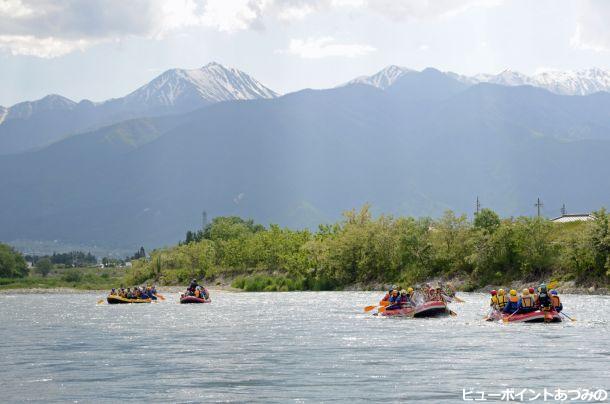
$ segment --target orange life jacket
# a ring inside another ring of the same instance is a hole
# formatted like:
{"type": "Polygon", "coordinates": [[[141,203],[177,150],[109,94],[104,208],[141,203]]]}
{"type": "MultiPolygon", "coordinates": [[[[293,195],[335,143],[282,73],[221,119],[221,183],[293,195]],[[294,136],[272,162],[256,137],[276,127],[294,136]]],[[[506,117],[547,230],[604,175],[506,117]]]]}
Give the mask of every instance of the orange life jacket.
{"type": "Polygon", "coordinates": [[[561,304],[559,296],[555,295],[551,295],[551,302],[553,307],[559,307],[561,304]]]}
{"type": "Polygon", "coordinates": [[[509,302],[517,303],[519,299],[517,296],[510,296],[509,300],[511,301],[509,302]]]}
{"type": "Polygon", "coordinates": [[[497,298],[498,302],[498,306],[501,310],[502,309],[506,306],[507,300],[506,295],[499,295],[498,293],[497,298]]]}
{"type": "Polygon", "coordinates": [[[528,296],[522,296],[521,303],[522,307],[526,308],[530,308],[533,307],[534,303],[533,299],[531,296],[527,295],[528,296]]]}
{"type": "Polygon", "coordinates": [[[200,292],[201,291],[197,290],[195,292],[195,297],[199,298],[200,296],[200,292]]]}

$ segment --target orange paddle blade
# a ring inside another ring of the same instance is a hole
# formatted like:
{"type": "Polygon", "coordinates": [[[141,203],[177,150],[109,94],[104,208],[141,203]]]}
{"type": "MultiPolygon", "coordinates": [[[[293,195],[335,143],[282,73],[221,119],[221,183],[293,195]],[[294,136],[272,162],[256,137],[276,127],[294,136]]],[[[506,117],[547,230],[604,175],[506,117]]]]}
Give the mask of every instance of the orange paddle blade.
{"type": "Polygon", "coordinates": [[[371,305],[373,306],[367,306],[364,308],[364,312],[368,312],[376,308],[377,306],[375,305],[371,305]]]}
{"type": "Polygon", "coordinates": [[[157,293],[156,296],[161,300],[165,300],[165,297],[162,295],[157,293]]]}
{"type": "Polygon", "coordinates": [[[386,311],[386,307],[379,307],[378,312],[381,313],[385,312],[386,311]]]}

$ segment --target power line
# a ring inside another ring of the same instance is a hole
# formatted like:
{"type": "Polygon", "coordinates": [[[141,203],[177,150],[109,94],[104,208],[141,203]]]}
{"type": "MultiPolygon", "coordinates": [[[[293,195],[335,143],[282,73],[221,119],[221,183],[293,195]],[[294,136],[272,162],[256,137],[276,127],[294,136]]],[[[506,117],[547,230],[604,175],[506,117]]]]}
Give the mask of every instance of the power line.
{"type": "Polygon", "coordinates": [[[541,213],[540,211],[543,206],[544,206],[540,198],[537,198],[537,202],[534,206],[538,207],[537,208],[537,215],[539,218],[541,213]]]}

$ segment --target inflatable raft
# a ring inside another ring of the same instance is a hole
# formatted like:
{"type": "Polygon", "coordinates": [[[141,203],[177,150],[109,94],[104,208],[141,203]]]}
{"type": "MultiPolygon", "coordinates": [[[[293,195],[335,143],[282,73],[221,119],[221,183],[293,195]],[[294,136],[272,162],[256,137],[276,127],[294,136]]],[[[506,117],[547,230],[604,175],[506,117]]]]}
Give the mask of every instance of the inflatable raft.
{"type": "Polygon", "coordinates": [[[125,298],[118,296],[112,295],[107,297],[107,300],[108,304],[120,304],[141,303],[151,303],[153,299],[147,298],[149,299],[131,299],[125,298]]]}
{"type": "Polygon", "coordinates": [[[196,303],[194,304],[201,303],[211,303],[211,299],[204,299],[193,296],[186,296],[182,295],[180,299],[180,304],[189,304],[196,303]]]}
{"type": "Polygon", "coordinates": [[[437,301],[430,301],[414,307],[406,307],[399,309],[390,310],[386,310],[380,314],[383,316],[414,317],[420,318],[429,317],[433,317],[450,314],[445,302],[437,301]]]}
{"type": "Polygon", "coordinates": [[[506,318],[508,323],[520,323],[518,322],[533,323],[552,322],[554,323],[562,321],[560,314],[554,310],[550,311],[542,311],[538,310],[533,312],[521,314],[515,314],[510,317],[510,314],[503,314],[502,319],[506,318]]]}

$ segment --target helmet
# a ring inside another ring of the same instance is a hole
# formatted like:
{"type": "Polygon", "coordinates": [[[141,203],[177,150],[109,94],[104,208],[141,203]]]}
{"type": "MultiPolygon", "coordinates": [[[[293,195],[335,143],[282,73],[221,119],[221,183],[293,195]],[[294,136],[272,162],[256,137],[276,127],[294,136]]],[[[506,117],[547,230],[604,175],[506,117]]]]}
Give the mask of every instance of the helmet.
{"type": "Polygon", "coordinates": [[[511,289],[509,293],[511,296],[516,296],[517,294],[516,290],[512,289],[511,289]]]}
{"type": "Polygon", "coordinates": [[[528,294],[530,293],[528,288],[525,288],[524,290],[523,288],[522,295],[526,296],[530,295],[528,294]]]}
{"type": "Polygon", "coordinates": [[[201,286],[197,286],[196,289],[197,290],[201,290],[201,286]]]}
{"type": "Polygon", "coordinates": [[[411,287],[409,287],[407,290],[408,293],[411,293],[415,290],[411,287]]]}
{"type": "Polygon", "coordinates": [[[400,294],[406,294],[407,293],[406,290],[402,289],[400,292],[400,294]]]}
{"type": "Polygon", "coordinates": [[[556,295],[559,293],[557,291],[553,289],[553,290],[550,291],[551,295],[556,295]]]}
{"type": "Polygon", "coordinates": [[[392,291],[392,295],[394,296],[398,295],[398,291],[395,289],[393,290],[392,291]]]}
{"type": "Polygon", "coordinates": [[[196,279],[193,278],[191,282],[196,282],[196,279]]]}
{"type": "Polygon", "coordinates": [[[532,287],[531,286],[528,290],[530,294],[533,294],[535,291],[536,290],[532,287]]]}
{"type": "Polygon", "coordinates": [[[498,291],[499,296],[500,295],[504,295],[505,294],[505,290],[502,288],[501,287],[498,291]]]}
{"type": "Polygon", "coordinates": [[[544,283],[540,285],[540,290],[542,291],[546,291],[547,288],[546,283],[545,285],[544,283]]]}
{"type": "Polygon", "coordinates": [[[497,295],[497,291],[495,290],[491,290],[490,294],[493,296],[497,295]]]}

